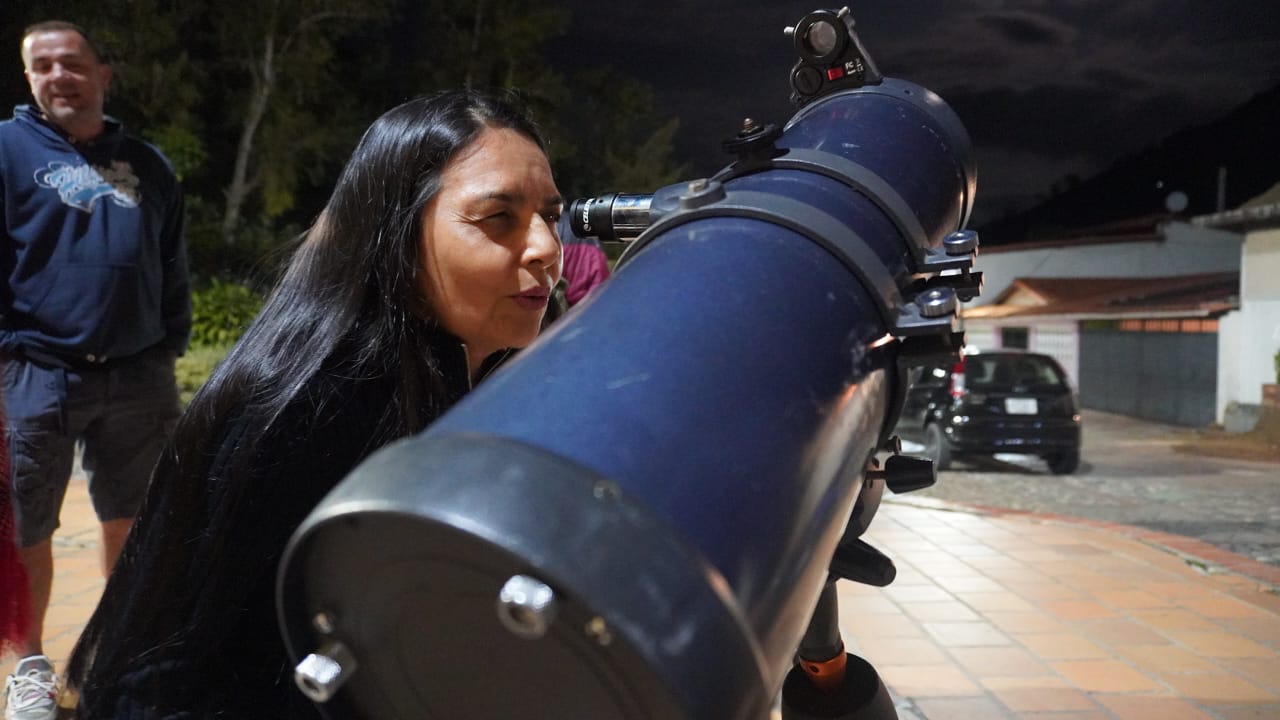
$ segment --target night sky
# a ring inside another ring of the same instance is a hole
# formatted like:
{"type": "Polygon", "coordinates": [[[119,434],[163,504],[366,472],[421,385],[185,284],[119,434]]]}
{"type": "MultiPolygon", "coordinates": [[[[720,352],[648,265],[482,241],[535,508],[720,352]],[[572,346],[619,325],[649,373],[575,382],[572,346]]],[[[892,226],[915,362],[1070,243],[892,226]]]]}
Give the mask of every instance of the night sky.
{"type": "MultiPolygon", "coordinates": [[[[957,111],[973,138],[979,176],[976,222],[1028,204],[1069,173],[1085,179],[1117,159],[1149,147],[1176,131],[1217,119],[1258,93],[1280,84],[1280,11],[1273,0],[882,0],[851,5],[859,35],[884,75],[910,80],[938,93],[957,111]]],[[[781,31],[812,10],[839,6],[790,1],[652,0],[638,7],[570,0],[574,24],[556,49],[557,64],[609,65],[656,88],[662,112],[681,118],[676,159],[690,163],[693,177],[712,173],[727,162],[718,145],[747,116],[781,124],[792,114],[787,77],[795,58],[790,40],[781,31]]],[[[1280,158],[1260,159],[1275,165],[1280,182],[1280,158]]]]}

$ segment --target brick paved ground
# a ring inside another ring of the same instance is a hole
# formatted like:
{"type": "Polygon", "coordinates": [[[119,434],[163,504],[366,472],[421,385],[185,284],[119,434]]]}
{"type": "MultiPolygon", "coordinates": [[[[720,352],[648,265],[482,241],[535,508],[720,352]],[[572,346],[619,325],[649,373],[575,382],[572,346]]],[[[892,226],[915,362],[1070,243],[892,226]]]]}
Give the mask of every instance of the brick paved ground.
{"type": "MultiPolygon", "coordinates": [[[[896,560],[898,580],[884,590],[841,583],[841,621],[849,648],[877,665],[896,700],[903,720],[1033,719],[1074,720],[1236,720],[1280,717],[1280,600],[1272,585],[1248,574],[1267,567],[1227,553],[1206,557],[1208,544],[1167,547],[1181,539],[1122,525],[1073,522],[1054,516],[1001,511],[987,512],[934,499],[889,498],[866,537],[896,560]]],[[[56,574],[47,632],[47,651],[61,667],[102,588],[97,566],[97,530],[81,478],[73,481],[55,542],[56,574]]]]}

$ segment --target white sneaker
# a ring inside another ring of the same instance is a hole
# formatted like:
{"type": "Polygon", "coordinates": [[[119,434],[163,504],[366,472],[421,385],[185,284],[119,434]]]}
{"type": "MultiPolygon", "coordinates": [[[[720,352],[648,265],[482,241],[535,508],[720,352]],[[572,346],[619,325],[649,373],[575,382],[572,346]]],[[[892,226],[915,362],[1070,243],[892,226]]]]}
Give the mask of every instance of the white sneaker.
{"type": "Polygon", "coordinates": [[[5,686],[6,705],[5,720],[56,720],[58,711],[57,698],[57,679],[51,662],[45,655],[34,655],[19,660],[13,674],[9,676],[5,686]]]}

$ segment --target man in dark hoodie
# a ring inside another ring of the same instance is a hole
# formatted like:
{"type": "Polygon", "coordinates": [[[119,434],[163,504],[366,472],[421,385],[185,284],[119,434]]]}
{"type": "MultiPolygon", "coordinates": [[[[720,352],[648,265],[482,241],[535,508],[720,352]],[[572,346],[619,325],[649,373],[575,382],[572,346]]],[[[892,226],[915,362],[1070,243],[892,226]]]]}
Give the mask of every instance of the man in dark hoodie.
{"type": "Polygon", "coordinates": [[[191,317],[181,191],[171,165],[155,147],[125,134],[120,123],[102,111],[112,68],[82,28],[55,20],[26,28],[20,52],[35,105],[16,107],[13,119],[0,124],[0,337],[17,540],[28,577],[32,610],[23,655],[6,684],[7,719],[40,720],[56,717],[56,677],[41,644],[53,573],[51,540],[72,469],[75,444],[80,442],[94,508],[102,524],[103,573],[112,568],[145,492],[149,476],[179,412],[173,362],[187,345],[191,317]]]}

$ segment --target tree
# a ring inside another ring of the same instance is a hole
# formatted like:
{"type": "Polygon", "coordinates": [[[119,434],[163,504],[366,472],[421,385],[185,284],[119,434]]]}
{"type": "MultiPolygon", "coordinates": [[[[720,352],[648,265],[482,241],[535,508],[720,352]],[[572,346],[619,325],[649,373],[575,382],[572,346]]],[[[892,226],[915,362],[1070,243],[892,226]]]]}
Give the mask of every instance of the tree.
{"type": "MultiPolygon", "coordinates": [[[[315,215],[363,129],[379,114],[413,96],[448,88],[516,89],[550,138],[549,153],[565,196],[616,190],[644,192],[680,179],[683,169],[670,161],[676,120],[655,113],[652,89],[609,71],[577,72],[570,82],[546,61],[553,43],[561,42],[570,20],[566,10],[513,0],[264,0],[224,3],[213,0],[62,0],[55,15],[76,20],[115,52],[113,81],[107,109],[131,130],[158,145],[176,166],[187,196],[187,234],[194,272],[199,278],[259,276],[263,261],[315,215]]],[[[0,0],[0,41],[8,37],[15,51],[24,25],[51,17],[47,4],[29,0],[0,0]]],[[[29,101],[20,73],[10,73],[0,83],[0,93],[14,104],[29,101]]]]}
{"type": "Polygon", "coordinates": [[[577,73],[573,79],[573,102],[561,106],[553,128],[553,157],[562,191],[570,195],[593,195],[612,191],[634,193],[649,192],[682,179],[687,167],[672,160],[673,142],[679,123],[677,118],[661,119],[656,110],[653,90],[644,83],[618,75],[609,68],[594,68],[577,73]]]}
{"type": "Polygon", "coordinates": [[[379,18],[386,6],[370,0],[267,0],[260,2],[231,4],[212,14],[215,34],[231,66],[249,80],[241,95],[233,100],[240,133],[226,190],[221,235],[226,244],[234,242],[246,203],[253,192],[261,193],[262,211],[269,218],[291,208],[301,165],[333,150],[338,136],[330,129],[340,123],[341,93],[331,93],[338,77],[333,64],[335,38],[358,24],[379,18]],[[328,103],[329,118],[318,113],[317,106],[328,103]]]}

